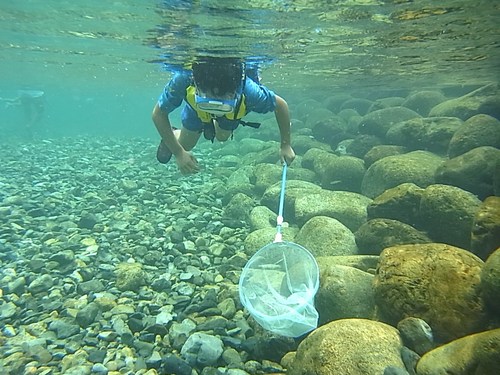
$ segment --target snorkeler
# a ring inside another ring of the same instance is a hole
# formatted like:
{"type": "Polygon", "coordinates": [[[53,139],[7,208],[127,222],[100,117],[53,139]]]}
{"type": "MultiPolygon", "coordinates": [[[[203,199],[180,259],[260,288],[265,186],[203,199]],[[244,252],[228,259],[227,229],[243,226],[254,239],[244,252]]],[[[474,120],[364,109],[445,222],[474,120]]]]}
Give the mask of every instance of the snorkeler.
{"type": "Polygon", "coordinates": [[[291,147],[290,120],[288,106],[285,100],[266,87],[258,83],[258,77],[254,74],[250,77],[245,72],[245,65],[240,59],[207,57],[196,60],[192,65],[192,71],[177,72],[165,87],[153,111],[152,119],[162,139],[157,151],[157,158],[160,163],[168,163],[173,154],[181,174],[191,174],[199,171],[198,161],[189,151],[195,147],[202,133],[207,140],[227,141],[239,124],[256,127],[260,124],[243,122],[243,117],[250,112],[265,113],[274,111],[281,138],[280,153],[280,160],[289,164],[295,159],[295,153],[291,147]],[[169,114],[181,105],[182,101],[187,102],[182,111],[182,129],[176,129],[171,126],[169,114]]]}
{"type": "Polygon", "coordinates": [[[24,127],[32,137],[32,132],[35,125],[42,119],[44,110],[44,92],[39,90],[19,90],[17,98],[0,98],[0,101],[6,102],[6,107],[16,106],[20,106],[24,113],[24,127]]]}

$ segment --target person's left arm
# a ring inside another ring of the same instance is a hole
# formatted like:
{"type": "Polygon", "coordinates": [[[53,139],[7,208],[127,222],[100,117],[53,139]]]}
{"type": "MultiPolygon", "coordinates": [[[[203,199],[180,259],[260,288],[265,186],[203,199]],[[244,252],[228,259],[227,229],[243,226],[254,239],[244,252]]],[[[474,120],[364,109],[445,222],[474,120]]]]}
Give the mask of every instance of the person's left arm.
{"type": "Polygon", "coordinates": [[[279,128],[281,141],[280,144],[280,158],[282,163],[285,162],[289,165],[292,163],[295,158],[295,153],[291,145],[291,123],[288,105],[286,101],[279,96],[275,94],[275,99],[276,103],[275,114],[276,120],[279,128]]]}
{"type": "Polygon", "coordinates": [[[290,115],[288,105],[285,100],[263,85],[259,85],[247,77],[244,91],[246,96],[247,110],[259,113],[265,113],[274,111],[280,134],[280,158],[281,162],[285,162],[289,165],[295,158],[295,153],[291,145],[291,126],[290,115]]]}

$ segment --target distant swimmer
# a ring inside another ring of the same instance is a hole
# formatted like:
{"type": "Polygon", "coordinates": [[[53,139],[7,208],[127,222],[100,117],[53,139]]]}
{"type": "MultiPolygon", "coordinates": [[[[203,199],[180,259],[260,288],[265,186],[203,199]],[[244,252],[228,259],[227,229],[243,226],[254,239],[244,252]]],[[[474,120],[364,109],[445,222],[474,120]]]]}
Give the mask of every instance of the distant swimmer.
{"type": "Polygon", "coordinates": [[[39,123],[43,116],[45,102],[44,91],[36,90],[18,90],[18,96],[14,98],[0,98],[0,101],[6,102],[6,107],[20,106],[24,114],[24,128],[28,131],[30,136],[32,135],[33,128],[39,123]]]}
{"type": "Polygon", "coordinates": [[[202,133],[207,140],[227,141],[239,125],[258,128],[260,124],[243,121],[243,117],[250,112],[265,113],[274,111],[280,134],[281,141],[279,154],[281,161],[289,164],[295,159],[295,153],[291,146],[291,127],[289,109],[285,100],[260,83],[256,69],[247,69],[242,59],[232,58],[203,57],[196,60],[192,65],[192,71],[177,72],[167,84],[153,110],[152,119],[162,139],[157,151],[157,158],[160,163],[168,163],[174,154],[177,165],[182,174],[191,174],[199,171],[198,161],[189,151],[195,147],[202,133]],[[171,126],[169,114],[181,105],[184,100],[186,104],[182,112],[182,127],[179,131],[171,126]]]}

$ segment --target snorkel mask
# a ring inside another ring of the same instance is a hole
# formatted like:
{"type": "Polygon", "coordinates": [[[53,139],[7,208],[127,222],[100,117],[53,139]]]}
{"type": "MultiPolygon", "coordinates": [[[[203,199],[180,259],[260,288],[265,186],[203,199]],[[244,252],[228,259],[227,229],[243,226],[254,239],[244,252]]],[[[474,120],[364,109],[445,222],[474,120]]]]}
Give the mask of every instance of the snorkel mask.
{"type": "Polygon", "coordinates": [[[236,94],[233,99],[216,99],[208,97],[202,93],[197,90],[195,96],[195,102],[198,109],[202,111],[207,112],[215,116],[219,117],[234,112],[238,102],[240,95],[236,94]]]}

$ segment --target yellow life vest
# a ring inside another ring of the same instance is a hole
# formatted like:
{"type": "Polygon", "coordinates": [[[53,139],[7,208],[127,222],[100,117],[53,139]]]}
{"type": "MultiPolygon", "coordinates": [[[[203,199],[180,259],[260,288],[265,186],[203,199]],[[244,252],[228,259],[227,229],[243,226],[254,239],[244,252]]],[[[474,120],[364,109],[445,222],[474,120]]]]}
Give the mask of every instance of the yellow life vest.
{"type": "MultiPolygon", "coordinates": [[[[198,109],[196,105],[195,98],[196,89],[194,85],[190,85],[186,90],[186,100],[189,104],[196,112],[198,116],[202,122],[207,123],[211,121],[212,115],[209,113],[198,109]]],[[[239,120],[246,115],[245,97],[243,93],[242,96],[236,109],[238,113],[232,112],[226,114],[225,117],[230,120],[239,120]]]]}

